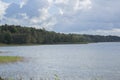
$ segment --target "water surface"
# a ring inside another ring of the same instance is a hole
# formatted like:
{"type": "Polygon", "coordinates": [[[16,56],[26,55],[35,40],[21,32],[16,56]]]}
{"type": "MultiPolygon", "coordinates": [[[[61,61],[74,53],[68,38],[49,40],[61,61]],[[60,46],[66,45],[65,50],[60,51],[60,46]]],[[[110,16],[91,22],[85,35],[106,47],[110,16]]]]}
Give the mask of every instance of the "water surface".
{"type": "Polygon", "coordinates": [[[23,46],[16,46],[0,47],[0,51],[4,51],[9,53],[2,54],[2,52],[0,55],[19,56],[21,56],[25,58],[25,61],[21,62],[12,63],[6,64],[0,64],[0,75],[6,77],[12,77],[17,78],[21,77],[25,80],[27,80],[31,78],[33,78],[36,80],[45,79],[50,80],[54,80],[54,79],[56,75],[58,76],[60,80],[96,80],[94,79],[103,80],[120,80],[120,43],[94,43],[90,44],[78,44],[58,45],[51,45],[23,46]]]}

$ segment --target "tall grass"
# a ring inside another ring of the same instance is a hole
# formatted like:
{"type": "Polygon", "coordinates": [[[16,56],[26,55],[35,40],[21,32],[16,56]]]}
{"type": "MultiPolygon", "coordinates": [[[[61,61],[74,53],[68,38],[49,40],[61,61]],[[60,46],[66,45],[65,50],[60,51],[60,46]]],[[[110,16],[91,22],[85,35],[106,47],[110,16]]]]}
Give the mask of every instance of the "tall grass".
{"type": "Polygon", "coordinates": [[[8,63],[15,62],[23,60],[23,58],[22,57],[14,56],[0,56],[0,63],[8,63]]]}

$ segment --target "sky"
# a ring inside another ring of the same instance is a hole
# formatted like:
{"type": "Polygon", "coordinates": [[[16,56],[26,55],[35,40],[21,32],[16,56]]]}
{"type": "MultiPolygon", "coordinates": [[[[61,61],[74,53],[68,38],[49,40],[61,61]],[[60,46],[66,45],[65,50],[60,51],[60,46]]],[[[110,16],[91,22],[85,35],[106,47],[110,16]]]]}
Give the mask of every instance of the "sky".
{"type": "Polygon", "coordinates": [[[38,28],[43,28],[43,27],[47,30],[65,33],[89,34],[98,35],[115,35],[120,36],[120,0],[0,0],[0,25],[5,24],[10,24],[26,26],[38,28]]]}

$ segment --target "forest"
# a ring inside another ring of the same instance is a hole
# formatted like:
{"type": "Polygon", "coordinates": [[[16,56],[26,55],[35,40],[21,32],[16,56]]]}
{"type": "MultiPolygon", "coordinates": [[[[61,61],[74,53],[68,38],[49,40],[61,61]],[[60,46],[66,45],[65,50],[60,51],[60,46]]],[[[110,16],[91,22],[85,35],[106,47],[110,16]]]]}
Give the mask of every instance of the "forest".
{"type": "Polygon", "coordinates": [[[120,37],[116,36],[109,35],[109,36],[94,35],[82,34],[74,34],[70,33],[70,34],[59,33],[52,31],[48,31],[43,28],[44,29],[38,29],[31,27],[26,27],[18,25],[10,25],[4,24],[6,25],[1,25],[0,28],[0,43],[7,44],[67,44],[82,43],[86,43],[101,42],[120,42],[120,37]]]}

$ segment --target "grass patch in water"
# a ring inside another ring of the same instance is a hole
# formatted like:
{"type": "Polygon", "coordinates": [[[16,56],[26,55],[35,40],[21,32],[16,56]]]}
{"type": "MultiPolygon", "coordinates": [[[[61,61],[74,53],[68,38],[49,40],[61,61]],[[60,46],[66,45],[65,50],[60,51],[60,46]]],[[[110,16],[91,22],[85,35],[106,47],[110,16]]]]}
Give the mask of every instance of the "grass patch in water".
{"type": "Polygon", "coordinates": [[[14,56],[0,56],[0,63],[10,63],[20,61],[24,59],[22,57],[14,56]]]}

